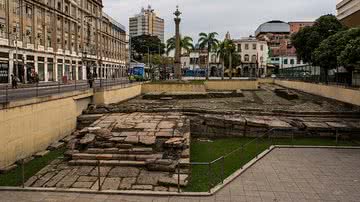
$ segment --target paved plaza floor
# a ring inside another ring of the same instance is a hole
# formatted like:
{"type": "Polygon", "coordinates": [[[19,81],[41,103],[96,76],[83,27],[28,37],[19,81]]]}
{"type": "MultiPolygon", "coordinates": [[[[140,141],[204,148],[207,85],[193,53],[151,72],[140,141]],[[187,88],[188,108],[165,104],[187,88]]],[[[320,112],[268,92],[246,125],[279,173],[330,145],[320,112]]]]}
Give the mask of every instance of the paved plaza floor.
{"type": "Polygon", "coordinates": [[[64,201],[69,202],[118,201],[197,201],[270,201],[276,202],[281,201],[360,201],[360,150],[352,149],[327,149],[293,148],[278,148],[275,149],[220,191],[213,196],[209,197],[166,197],[144,196],[137,196],[90,194],[62,193],[40,192],[20,192],[0,191],[0,202],[15,201],[64,201]]]}

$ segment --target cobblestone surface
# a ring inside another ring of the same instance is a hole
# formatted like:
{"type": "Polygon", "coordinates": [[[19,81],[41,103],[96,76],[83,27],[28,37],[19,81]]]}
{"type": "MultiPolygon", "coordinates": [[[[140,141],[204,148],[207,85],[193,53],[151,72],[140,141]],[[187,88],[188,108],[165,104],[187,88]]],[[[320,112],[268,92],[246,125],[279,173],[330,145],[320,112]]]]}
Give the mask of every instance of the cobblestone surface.
{"type": "MultiPolygon", "coordinates": [[[[178,185],[170,184],[163,188],[161,182],[168,180],[173,176],[178,161],[189,159],[187,155],[182,155],[183,151],[190,149],[190,129],[189,122],[186,117],[179,113],[134,113],[128,114],[120,113],[103,115],[90,126],[73,133],[73,138],[66,137],[65,139],[71,139],[75,141],[75,146],[69,143],[66,158],[62,160],[56,160],[42,170],[26,182],[26,186],[39,187],[98,189],[98,177],[100,173],[102,190],[156,190],[168,191],[171,186],[174,187],[178,185]]],[[[188,183],[189,169],[185,176],[185,183],[180,184],[184,186],[188,183]]]]}
{"type": "MultiPolygon", "coordinates": [[[[360,173],[358,169],[360,165],[360,150],[326,149],[318,149],[282,148],[280,149],[275,149],[216,194],[210,197],[179,197],[175,196],[169,197],[165,196],[161,197],[153,196],[139,196],[95,194],[62,193],[40,192],[22,192],[0,191],[0,201],[4,202],[23,201],[30,201],[43,202],[48,201],[103,202],[117,201],[136,202],[140,201],[153,202],[163,201],[170,202],[176,201],[191,202],[195,201],[197,202],[206,201],[213,202],[218,201],[225,202],[249,201],[247,202],[260,201],[278,202],[298,201],[359,201],[360,195],[360,173]]],[[[150,187],[144,186],[139,188],[145,189],[150,187]]]]}

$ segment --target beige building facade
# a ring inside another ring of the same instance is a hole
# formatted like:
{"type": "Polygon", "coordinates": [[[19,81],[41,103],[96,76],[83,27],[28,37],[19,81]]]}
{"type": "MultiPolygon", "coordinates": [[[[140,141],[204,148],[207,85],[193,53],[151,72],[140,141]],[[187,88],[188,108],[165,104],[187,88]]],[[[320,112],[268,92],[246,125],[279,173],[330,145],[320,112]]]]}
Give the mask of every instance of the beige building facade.
{"type": "Polygon", "coordinates": [[[337,7],[336,5],[337,11],[337,18],[345,25],[351,27],[355,27],[360,26],[360,0],[337,0],[337,7]]]}
{"type": "Polygon", "coordinates": [[[142,9],[141,13],[129,19],[129,33],[131,37],[133,37],[143,35],[147,35],[156,36],[160,39],[163,44],[164,42],[164,19],[161,18],[157,16],[153,9],[152,9],[150,5],[147,9],[142,9]]]}
{"type": "Polygon", "coordinates": [[[40,82],[71,80],[83,80],[87,78],[88,73],[92,72],[97,78],[118,77],[126,74],[125,64],[126,60],[126,52],[125,27],[118,23],[109,16],[102,12],[103,5],[101,0],[0,0],[0,83],[6,83],[10,82],[11,74],[16,74],[23,83],[30,82],[35,72],[37,73],[40,82]]]}

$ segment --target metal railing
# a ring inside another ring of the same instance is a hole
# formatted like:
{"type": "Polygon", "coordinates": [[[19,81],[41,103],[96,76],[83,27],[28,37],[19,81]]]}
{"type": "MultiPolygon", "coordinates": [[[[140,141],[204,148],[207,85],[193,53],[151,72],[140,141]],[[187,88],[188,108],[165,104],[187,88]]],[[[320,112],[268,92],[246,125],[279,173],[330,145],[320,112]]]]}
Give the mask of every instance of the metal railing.
{"type": "MultiPolygon", "coordinates": [[[[212,161],[206,162],[190,162],[192,172],[197,167],[206,167],[206,172],[201,172],[202,174],[201,183],[206,182],[207,186],[207,191],[211,193],[211,189],[220,184],[223,184],[225,179],[239,169],[243,169],[243,166],[255,157],[257,159],[262,152],[273,145],[277,145],[276,140],[280,137],[290,140],[290,145],[294,146],[295,136],[295,129],[286,129],[274,128],[257,137],[256,137],[230,152],[219,157],[212,161]],[[276,134],[275,131],[287,132],[286,135],[276,134]],[[230,165],[230,169],[225,168],[230,165]]],[[[18,179],[22,188],[26,188],[26,180],[32,176],[25,177],[26,168],[25,167],[26,162],[24,158],[18,161],[21,171],[20,179],[18,179]]],[[[97,159],[97,164],[95,168],[97,180],[96,184],[98,185],[97,190],[101,192],[104,179],[101,173],[101,161],[97,159]]],[[[178,162],[176,166],[175,173],[177,176],[177,190],[180,194],[182,185],[181,178],[181,164],[178,162]]],[[[337,129],[333,129],[336,145],[337,147],[340,141],[341,135],[337,129]]],[[[64,159],[64,157],[60,157],[57,159],[64,159]]]]}
{"type": "MultiPolygon", "coordinates": [[[[89,81],[85,80],[72,80],[74,81],[69,81],[65,83],[61,81],[57,82],[42,83],[30,84],[19,84],[17,88],[12,88],[11,84],[1,85],[0,88],[0,104],[4,104],[4,107],[7,107],[7,103],[14,101],[32,98],[48,96],[53,95],[75,91],[83,91],[91,89],[90,86],[89,81]]],[[[119,86],[120,88],[129,86],[137,83],[129,81],[126,77],[122,79],[94,79],[92,88],[96,91],[96,90],[107,89],[114,86],[119,86]]]]}

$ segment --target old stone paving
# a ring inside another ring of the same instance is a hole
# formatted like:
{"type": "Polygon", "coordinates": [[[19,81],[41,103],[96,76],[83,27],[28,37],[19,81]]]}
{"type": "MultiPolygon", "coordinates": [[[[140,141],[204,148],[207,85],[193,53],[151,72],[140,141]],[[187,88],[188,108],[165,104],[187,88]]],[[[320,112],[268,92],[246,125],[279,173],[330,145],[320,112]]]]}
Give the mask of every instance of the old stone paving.
{"type": "Polygon", "coordinates": [[[360,165],[360,150],[352,149],[281,148],[274,150],[260,160],[220,191],[213,196],[207,197],[147,196],[141,196],[94,194],[64,193],[38,192],[26,192],[0,191],[0,201],[4,202],[21,201],[34,201],[38,202],[53,201],[73,201],[79,202],[83,201],[90,202],[99,201],[97,202],[124,201],[170,201],[180,201],[184,202],[191,201],[217,201],[228,202],[247,201],[251,202],[258,201],[267,201],[271,202],[278,201],[354,201],[359,201],[360,195],[360,173],[358,169],[360,165]]]}
{"type": "Polygon", "coordinates": [[[70,136],[65,138],[64,141],[68,142],[68,150],[65,154],[67,158],[63,160],[56,160],[32,177],[26,182],[26,186],[37,187],[76,188],[97,190],[100,182],[103,190],[142,190],[165,191],[177,191],[178,177],[180,177],[180,184],[183,188],[188,182],[189,171],[190,139],[190,135],[189,120],[184,116],[178,113],[147,114],[141,113],[134,113],[130,114],[109,114],[102,116],[89,127],[86,127],[70,136]]]}

